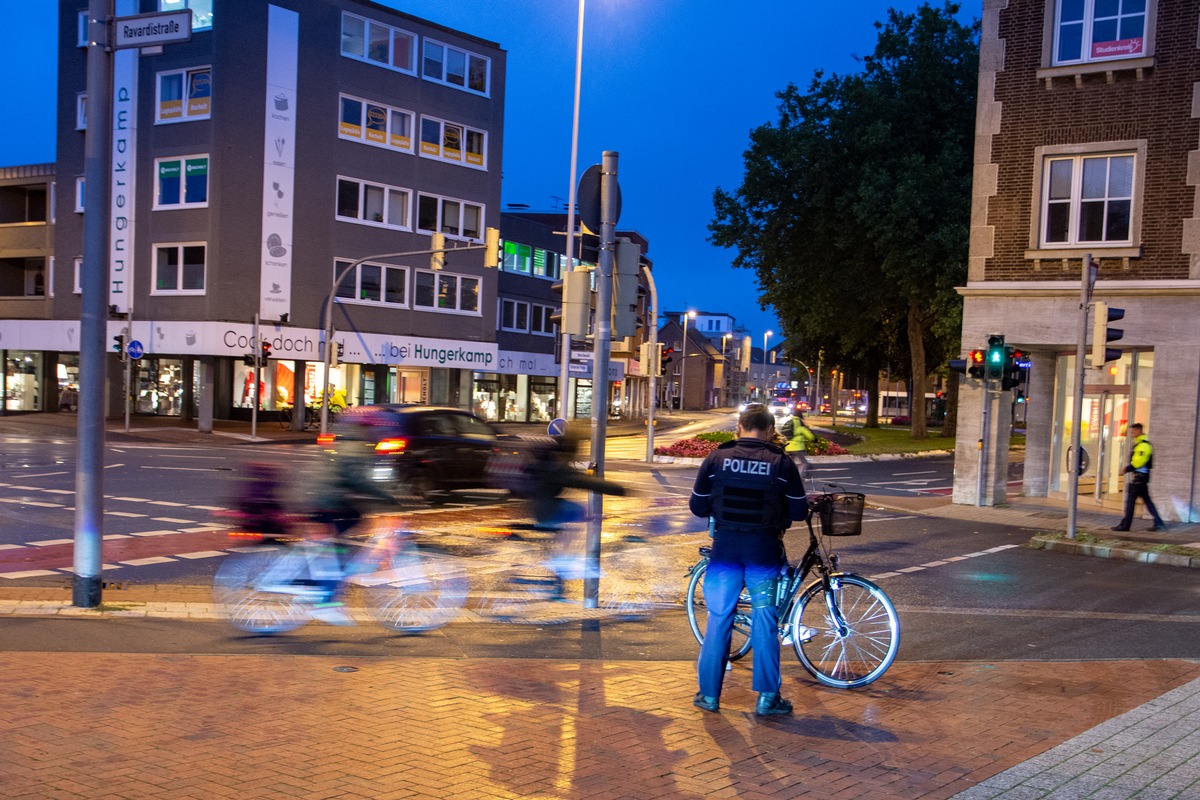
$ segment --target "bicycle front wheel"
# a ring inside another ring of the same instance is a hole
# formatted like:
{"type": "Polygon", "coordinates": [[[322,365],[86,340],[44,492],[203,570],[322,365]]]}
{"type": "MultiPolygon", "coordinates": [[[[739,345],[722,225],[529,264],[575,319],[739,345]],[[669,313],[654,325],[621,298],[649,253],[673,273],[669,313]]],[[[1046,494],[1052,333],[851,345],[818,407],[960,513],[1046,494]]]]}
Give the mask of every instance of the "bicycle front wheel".
{"type": "Polygon", "coordinates": [[[831,576],[828,593],[824,582],[818,580],[807,587],[795,605],[790,620],[793,632],[803,626],[815,632],[809,637],[795,637],[793,647],[800,662],[820,683],[837,688],[860,688],[878,679],[894,661],[900,643],[900,626],[894,606],[883,590],[867,579],[851,574],[831,576]]]}
{"type": "Polygon", "coordinates": [[[299,603],[296,596],[283,590],[290,581],[301,576],[304,570],[304,562],[285,549],[262,549],[229,554],[221,563],[214,578],[214,602],[219,612],[234,628],[251,633],[266,634],[288,632],[305,624],[309,615],[307,609],[299,603]]]}
{"type": "MultiPolygon", "coordinates": [[[[687,588],[686,607],[688,620],[693,634],[699,644],[703,645],[705,629],[707,622],[707,611],[703,594],[703,583],[708,561],[705,561],[694,568],[687,588]]],[[[745,656],[751,649],[751,619],[752,609],[748,593],[743,589],[739,596],[733,624],[729,661],[736,661],[745,656]]]]}

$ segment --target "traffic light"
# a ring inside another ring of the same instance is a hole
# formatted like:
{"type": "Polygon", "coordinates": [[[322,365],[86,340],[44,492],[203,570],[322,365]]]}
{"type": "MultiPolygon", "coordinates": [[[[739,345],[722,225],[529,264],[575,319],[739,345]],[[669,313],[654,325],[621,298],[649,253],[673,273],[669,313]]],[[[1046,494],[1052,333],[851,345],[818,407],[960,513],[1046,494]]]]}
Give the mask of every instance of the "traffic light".
{"type": "Polygon", "coordinates": [[[640,266],[641,249],[639,245],[625,238],[621,238],[616,241],[616,252],[614,276],[612,318],[612,337],[619,338],[635,336],[637,327],[638,291],[638,274],[640,266]]]}
{"type": "Polygon", "coordinates": [[[1004,376],[1007,353],[1004,335],[992,334],[988,340],[988,347],[985,357],[985,374],[988,379],[1001,380],[1004,376]]]}
{"type": "Polygon", "coordinates": [[[972,378],[981,379],[985,377],[985,369],[984,364],[985,358],[985,354],[983,350],[976,349],[971,351],[968,355],[968,373],[972,378]]]}
{"type": "Polygon", "coordinates": [[[1107,343],[1120,340],[1123,336],[1125,330],[1107,327],[1108,323],[1124,319],[1124,309],[1109,307],[1107,303],[1102,301],[1098,301],[1093,304],[1095,315],[1093,321],[1091,348],[1089,366],[1096,368],[1102,368],[1105,363],[1119,359],[1122,353],[1119,349],[1107,347],[1107,343]]]}
{"type": "Polygon", "coordinates": [[[262,341],[260,345],[261,349],[261,364],[265,364],[270,357],[272,348],[272,345],[266,341],[262,341]]]}
{"type": "Polygon", "coordinates": [[[496,228],[485,228],[485,240],[484,263],[484,268],[498,268],[502,260],[502,253],[500,241],[500,231],[496,228]]]}
{"type": "Polygon", "coordinates": [[[968,371],[969,360],[965,358],[963,359],[952,359],[947,363],[950,370],[966,375],[968,371]]]}
{"type": "Polygon", "coordinates": [[[251,367],[257,367],[256,354],[252,352],[243,354],[243,361],[244,365],[251,367]]]}
{"type": "Polygon", "coordinates": [[[1001,380],[1001,389],[1007,391],[1017,387],[1021,383],[1022,371],[1021,363],[1025,361],[1025,354],[1011,346],[1006,346],[1006,354],[1004,370],[1001,380]]]}
{"type": "Polygon", "coordinates": [[[445,261],[445,235],[439,232],[434,232],[432,236],[430,261],[431,269],[435,270],[440,270],[444,267],[445,261]]]}
{"type": "Polygon", "coordinates": [[[113,337],[113,350],[120,356],[120,360],[122,361],[126,360],[125,341],[125,334],[121,333],[113,337]]]}
{"type": "Polygon", "coordinates": [[[660,375],[666,373],[668,365],[672,363],[674,359],[674,355],[675,351],[673,347],[664,347],[660,345],[662,349],[660,356],[660,375]]]}
{"type": "Polygon", "coordinates": [[[652,349],[650,342],[644,342],[640,345],[639,352],[639,358],[644,375],[658,377],[660,374],[662,343],[656,343],[652,349]]]}
{"type": "Polygon", "coordinates": [[[562,296],[562,305],[551,317],[551,321],[558,326],[562,333],[577,336],[586,336],[589,332],[591,289],[589,273],[580,269],[564,273],[562,280],[555,282],[552,287],[552,291],[562,296]]]}

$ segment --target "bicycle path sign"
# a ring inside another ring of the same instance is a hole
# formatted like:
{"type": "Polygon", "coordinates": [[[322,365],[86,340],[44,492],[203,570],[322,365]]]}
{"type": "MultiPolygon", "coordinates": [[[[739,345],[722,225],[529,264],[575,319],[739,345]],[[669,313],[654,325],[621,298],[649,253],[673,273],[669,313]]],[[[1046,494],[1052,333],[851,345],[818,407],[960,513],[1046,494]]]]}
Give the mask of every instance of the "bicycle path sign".
{"type": "Polygon", "coordinates": [[[138,360],[143,356],[144,352],[143,344],[138,340],[130,340],[126,347],[126,352],[131,359],[138,360]]]}

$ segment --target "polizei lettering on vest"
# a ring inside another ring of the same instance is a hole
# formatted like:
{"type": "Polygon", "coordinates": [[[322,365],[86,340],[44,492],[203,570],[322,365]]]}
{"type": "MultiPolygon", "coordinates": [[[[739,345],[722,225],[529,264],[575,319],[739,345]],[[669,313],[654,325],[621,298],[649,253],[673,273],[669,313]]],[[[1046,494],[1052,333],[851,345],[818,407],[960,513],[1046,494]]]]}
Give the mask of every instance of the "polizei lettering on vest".
{"type": "Polygon", "coordinates": [[[722,470],[735,473],[761,475],[766,475],[770,474],[770,462],[762,461],[730,458],[723,459],[722,470]]]}

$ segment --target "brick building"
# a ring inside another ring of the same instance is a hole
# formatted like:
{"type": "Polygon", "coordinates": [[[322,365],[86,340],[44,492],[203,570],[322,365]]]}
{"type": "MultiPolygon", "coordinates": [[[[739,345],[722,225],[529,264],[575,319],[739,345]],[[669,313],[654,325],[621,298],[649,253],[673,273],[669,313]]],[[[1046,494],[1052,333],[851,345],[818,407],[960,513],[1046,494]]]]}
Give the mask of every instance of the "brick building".
{"type": "MultiPolygon", "coordinates": [[[[1030,356],[1023,493],[1034,496],[1067,494],[1067,450],[1077,421],[1089,465],[1080,482],[1080,504],[1120,505],[1128,446],[1127,425],[1140,420],[1156,446],[1153,494],[1167,520],[1195,519],[1200,468],[1196,460],[1200,394],[1200,6],[1192,0],[1157,0],[1119,4],[1096,0],[984,0],[968,283],[959,290],[964,299],[963,348],[981,348],[995,332],[1030,356]],[[1100,266],[1091,298],[1125,310],[1120,359],[1086,371],[1082,420],[1072,419],[1084,259],[1089,253],[1100,266]]],[[[992,398],[992,424],[982,465],[976,443],[985,402],[981,381],[963,379],[954,496],[956,503],[1003,503],[1007,473],[1007,446],[1012,394],[992,398]]]]}

